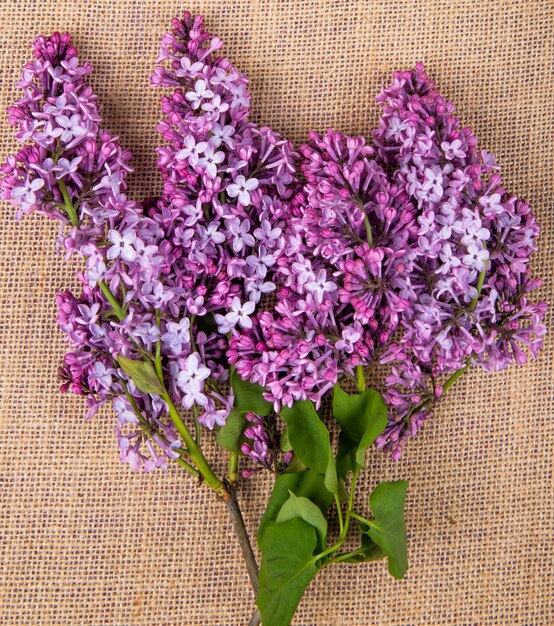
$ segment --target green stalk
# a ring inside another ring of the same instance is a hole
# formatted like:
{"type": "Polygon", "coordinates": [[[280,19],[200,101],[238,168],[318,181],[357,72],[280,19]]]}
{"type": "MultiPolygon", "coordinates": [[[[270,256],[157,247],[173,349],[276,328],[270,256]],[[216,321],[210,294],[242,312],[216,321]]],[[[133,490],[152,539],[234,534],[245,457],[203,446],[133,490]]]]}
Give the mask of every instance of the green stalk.
{"type": "MultiPolygon", "coordinates": [[[[154,362],[157,375],[159,380],[162,385],[164,384],[163,377],[163,372],[161,358],[161,338],[156,343],[155,353],[155,357],[154,362]]],[[[155,321],[161,335],[160,320],[160,309],[155,309],[155,321]]]]}
{"type": "Polygon", "coordinates": [[[238,451],[231,451],[230,453],[228,470],[227,475],[227,481],[233,485],[237,483],[238,477],[239,456],[238,451]]]}
{"type": "MultiPolygon", "coordinates": [[[[147,429],[151,430],[150,424],[145,420],[140,411],[134,399],[129,392],[126,384],[124,380],[121,380],[123,387],[125,395],[129,401],[141,425],[142,425],[147,429]]],[[[187,471],[197,479],[201,478],[198,470],[184,460],[184,459],[180,457],[174,460],[187,471]]],[[[185,452],[184,450],[181,452],[185,452]]]]}
{"type": "Polygon", "coordinates": [[[369,247],[372,248],[373,246],[373,239],[371,227],[367,213],[364,205],[360,197],[355,193],[352,199],[358,205],[362,212],[364,216],[364,223],[366,232],[366,236],[369,247]]]}
{"type": "Polygon", "coordinates": [[[327,565],[333,564],[335,563],[339,563],[359,554],[362,555],[365,553],[361,550],[356,550],[351,552],[340,554],[337,556],[329,560],[326,564],[327,565]]]}
{"type": "Polygon", "coordinates": [[[197,479],[199,479],[200,475],[199,471],[180,457],[178,457],[175,461],[188,472],[197,479]]]}
{"type": "Polygon", "coordinates": [[[365,376],[364,369],[362,365],[358,365],[356,369],[357,371],[357,381],[358,393],[363,393],[366,389],[365,376]]]}
{"type": "Polygon", "coordinates": [[[104,295],[111,305],[114,312],[120,321],[121,321],[127,316],[123,308],[112,293],[108,286],[104,280],[100,280],[97,284],[104,295]]]}
{"type": "Polygon", "coordinates": [[[367,525],[369,525],[371,524],[371,520],[368,520],[362,516],[359,515],[353,512],[351,512],[350,517],[354,519],[367,525]]]}
{"type": "MultiPolygon", "coordinates": [[[[335,501],[336,501],[339,520],[340,533],[339,538],[334,545],[314,557],[314,562],[338,551],[345,541],[348,533],[351,518],[357,516],[353,512],[353,508],[355,491],[359,469],[353,472],[352,479],[347,508],[346,515],[343,522],[343,520],[339,497],[335,493],[335,501]]],[[[334,562],[331,559],[328,563],[334,562]]]]}
{"type": "Polygon", "coordinates": [[[207,485],[219,495],[225,498],[228,494],[224,484],[215,474],[205,458],[201,450],[188,430],[177,410],[167,391],[160,395],[168,407],[170,416],[177,430],[185,443],[190,457],[198,469],[207,485]]]}
{"type": "Polygon", "coordinates": [[[340,499],[337,493],[335,493],[335,501],[337,508],[338,519],[339,523],[340,533],[340,537],[344,536],[343,535],[344,528],[344,524],[341,505],[340,499]]]}
{"type": "Polygon", "coordinates": [[[351,485],[350,490],[348,505],[345,522],[344,536],[346,537],[349,528],[350,522],[351,516],[352,518],[354,500],[356,485],[359,472],[359,468],[353,472],[351,485]]]}
{"type": "Polygon", "coordinates": [[[451,375],[445,382],[443,386],[443,391],[446,391],[469,369],[470,365],[469,358],[463,367],[458,370],[451,375]]]}
{"type": "MultiPolygon", "coordinates": [[[[477,287],[477,295],[473,299],[470,304],[468,310],[473,311],[477,304],[481,293],[489,263],[489,258],[484,263],[483,269],[480,273],[478,280],[477,287]]],[[[485,249],[487,249],[485,241],[483,243],[485,249]]]]}
{"type": "Polygon", "coordinates": [[[62,196],[64,200],[64,207],[72,225],[76,227],[80,225],[78,216],[76,211],[72,203],[68,193],[67,188],[63,180],[59,180],[58,183],[62,196]]]}
{"type": "Polygon", "coordinates": [[[372,248],[373,246],[373,241],[371,228],[367,214],[365,214],[364,217],[364,223],[366,231],[366,236],[368,243],[369,247],[372,248]]]}

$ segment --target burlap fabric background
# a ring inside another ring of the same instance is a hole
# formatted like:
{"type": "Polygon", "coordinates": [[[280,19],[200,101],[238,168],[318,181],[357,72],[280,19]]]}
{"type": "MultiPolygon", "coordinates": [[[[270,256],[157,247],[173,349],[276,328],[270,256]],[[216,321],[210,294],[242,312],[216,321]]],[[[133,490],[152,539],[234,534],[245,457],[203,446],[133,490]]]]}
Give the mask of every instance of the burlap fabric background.
{"type": "MultiPolygon", "coordinates": [[[[195,2],[187,7],[174,0],[2,0],[0,4],[0,109],[14,99],[14,83],[36,34],[69,29],[83,58],[95,65],[94,84],[104,103],[105,122],[135,154],[131,192],[138,198],[155,192],[158,186],[154,152],[160,93],[146,87],[160,39],[173,16],[184,8],[203,13],[210,30],[224,38],[226,54],[251,77],[254,117],[299,142],[310,129],[324,130],[329,124],[345,132],[366,132],[376,123],[378,111],[372,99],[391,72],[423,60],[464,121],[474,127],[484,147],[500,156],[508,189],[531,200],[544,231],[533,265],[546,282],[541,295],[554,302],[554,223],[551,203],[554,96],[552,86],[554,4],[547,1],[381,1],[195,2]]],[[[55,224],[34,217],[16,225],[11,208],[3,204],[0,231],[1,368],[0,479],[0,623],[4,625],[184,626],[245,624],[253,599],[225,511],[178,468],[155,476],[135,475],[118,461],[110,413],[85,423],[83,400],[58,394],[55,370],[65,348],[55,324],[54,291],[74,285],[74,269],[53,252],[55,224]]],[[[373,451],[365,477],[366,493],[377,478],[409,477],[411,484],[408,505],[410,571],[402,583],[387,577],[385,563],[335,567],[314,581],[297,614],[295,625],[389,625],[554,624],[553,562],[554,342],[550,336],[538,362],[492,376],[473,371],[456,385],[436,416],[396,465],[373,451]]],[[[254,531],[270,487],[269,481],[254,479],[243,486],[242,500],[249,528],[254,531]]],[[[13,150],[12,132],[3,116],[0,125],[0,154],[13,150]]]]}

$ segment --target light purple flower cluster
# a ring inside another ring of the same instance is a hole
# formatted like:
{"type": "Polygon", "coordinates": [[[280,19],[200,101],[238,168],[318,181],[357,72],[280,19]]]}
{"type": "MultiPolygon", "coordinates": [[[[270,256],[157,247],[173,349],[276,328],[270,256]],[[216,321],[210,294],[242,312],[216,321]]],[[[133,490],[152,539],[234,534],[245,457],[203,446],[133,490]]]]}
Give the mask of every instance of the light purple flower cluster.
{"type": "Polygon", "coordinates": [[[72,347],[59,371],[63,389],[88,396],[89,417],[106,401],[112,401],[118,417],[116,431],[123,461],[149,472],[180,456],[183,445],[160,394],[142,393],[119,366],[118,357],[155,362],[172,401],[194,411],[195,420],[210,429],[224,424],[234,402],[233,391],[228,389],[227,335],[237,327],[246,329],[262,295],[276,289],[271,274],[285,243],[280,217],[295,184],[292,145],[266,128],[259,129],[247,119],[250,102],[245,78],[226,60],[213,55],[222,43],[204,32],[201,19],[185,14],[183,21],[175,20],[173,32],[163,38],[161,60],[171,60],[171,69],[156,68],[152,82],[175,88],[171,97],[162,99],[167,119],[159,127],[169,145],[159,150],[164,186],[162,198],[140,204],[126,199],[124,178],[129,171],[130,153],[122,150],[117,139],[102,129],[96,97],[84,81],[92,67],[79,64],[68,34],[37,38],[34,45],[35,61],[27,65],[19,85],[26,93],[10,110],[10,122],[19,126],[18,139],[26,145],[3,166],[2,194],[25,214],[36,211],[61,220],[64,227],[58,241],[68,254],[76,251],[86,260],[86,267],[79,275],[84,290],[79,298],[68,292],[58,294],[58,321],[72,347]]]}
{"type": "Polygon", "coordinates": [[[251,318],[262,296],[275,290],[272,274],[284,247],[282,216],[288,213],[287,203],[295,188],[295,154],[291,143],[266,127],[259,128],[248,120],[250,101],[246,77],[238,72],[227,59],[213,56],[222,46],[220,39],[205,32],[201,16],[193,18],[186,12],[183,20],[174,20],[172,33],[163,37],[158,65],[152,77],[153,85],[173,88],[172,94],[162,98],[162,109],[166,117],[157,127],[167,145],[160,147],[158,164],[164,181],[162,201],[180,210],[181,220],[167,235],[179,242],[182,252],[178,261],[194,283],[195,292],[203,294],[205,311],[212,315],[220,333],[227,334],[237,328],[251,328],[251,318]]]}
{"type": "Polygon", "coordinates": [[[321,137],[312,132],[309,144],[301,147],[301,169],[307,179],[303,191],[290,203],[291,213],[287,221],[285,254],[279,261],[280,288],[274,313],[261,312],[254,327],[233,336],[229,356],[240,374],[266,387],[277,408],[307,397],[318,403],[342,375],[353,375],[353,367],[381,363],[390,367],[384,394],[390,410],[390,425],[376,443],[398,459],[407,437],[414,435],[437,399],[470,364],[478,364],[487,370],[501,369],[535,355],[543,342],[545,303],[530,303],[527,294],[542,282],[529,276],[528,264],[539,231],[528,203],[504,192],[493,156],[477,152],[475,136],[453,116],[453,106],[445,101],[419,65],[412,71],[395,73],[393,82],[377,99],[385,106],[378,130],[373,132],[374,147],[368,146],[362,137],[349,137],[329,130],[321,137]]]}

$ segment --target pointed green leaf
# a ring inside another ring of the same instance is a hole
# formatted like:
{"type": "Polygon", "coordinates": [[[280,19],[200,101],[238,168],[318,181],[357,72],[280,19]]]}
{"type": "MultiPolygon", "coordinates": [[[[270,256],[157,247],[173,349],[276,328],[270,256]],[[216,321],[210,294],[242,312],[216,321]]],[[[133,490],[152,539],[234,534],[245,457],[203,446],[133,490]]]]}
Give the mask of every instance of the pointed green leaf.
{"type": "Polygon", "coordinates": [[[228,416],[224,426],[217,432],[216,439],[217,443],[226,449],[235,452],[239,450],[243,433],[246,427],[247,421],[244,413],[240,413],[233,409],[232,409],[228,416]]]}
{"type": "Polygon", "coordinates": [[[257,535],[259,545],[267,526],[276,520],[281,509],[284,504],[289,498],[291,491],[299,497],[305,497],[312,502],[325,514],[333,499],[333,495],[327,490],[324,484],[324,477],[309,470],[300,472],[288,474],[283,474],[277,477],[265,512],[260,523],[257,535]]]}
{"type": "Polygon", "coordinates": [[[271,411],[273,407],[272,403],[263,398],[264,388],[257,384],[248,381],[244,381],[236,371],[232,372],[231,383],[235,396],[234,409],[240,413],[251,412],[261,416],[267,416],[271,411]]]}
{"type": "Polygon", "coordinates": [[[311,525],[300,519],[296,518],[279,524],[271,523],[266,529],[261,542],[262,559],[259,578],[259,591],[257,601],[264,626],[289,626],[297,606],[308,585],[318,570],[312,557],[317,543],[316,531],[311,525]]]}
{"type": "Polygon", "coordinates": [[[160,395],[165,393],[165,389],[158,377],[154,366],[152,362],[148,360],[138,360],[128,359],[120,355],[117,360],[119,365],[128,375],[134,383],[137,388],[144,393],[147,393],[160,395]]]}
{"type": "Polygon", "coordinates": [[[289,499],[283,505],[277,516],[276,521],[279,524],[295,518],[300,518],[315,528],[319,539],[318,546],[321,550],[325,549],[327,530],[327,521],[319,507],[306,497],[301,496],[297,497],[292,491],[289,491],[289,499]]]}
{"type": "Polygon", "coordinates": [[[264,389],[260,385],[242,380],[235,370],[231,377],[231,383],[235,396],[234,406],[229,415],[225,424],[217,433],[216,439],[219,444],[228,450],[233,451],[238,451],[240,447],[242,436],[247,424],[245,414],[251,412],[261,416],[265,416],[269,414],[272,408],[272,404],[263,398],[264,389]]]}
{"type": "Polygon", "coordinates": [[[370,390],[365,391],[360,394],[347,394],[337,384],[334,389],[333,404],[333,413],[341,428],[337,456],[337,469],[340,477],[344,479],[349,471],[354,471],[363,467],[365,463],[365,453],[367,449],[384,430],[388,421],[386,405],[378,391],[370,390]]]}
{"type": "Polygon", "coordinates": [[[408,486],[408,482],[404,480],[379,483],[370,496],[370,505],[374,518],[369,524],[367,535],[388,555],[388,568],[391,575],[400,579],[404,577],[405,572],[408,568],[406,530],[404,516],[404,504],[408,486]]]}
{"type": "Polygon", "coordinates": [[[336,468],[330,442],[330,436],[328,430],[319,417],[311,401],[298,401],[290,408],[285,406],[281,411],[281,415],[287,424],[288,437],[295,453],[303,464],[307,467],[325,476],[325,485],[330,492],[336,493],[338,488],[336,468]]]}

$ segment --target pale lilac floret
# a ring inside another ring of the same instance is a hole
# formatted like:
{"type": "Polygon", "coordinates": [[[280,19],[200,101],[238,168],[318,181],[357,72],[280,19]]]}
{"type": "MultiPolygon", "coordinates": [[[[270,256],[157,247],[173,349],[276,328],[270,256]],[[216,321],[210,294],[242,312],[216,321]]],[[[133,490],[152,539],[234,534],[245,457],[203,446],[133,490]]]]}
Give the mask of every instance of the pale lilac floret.
{"type": "Polygon", "coordinates": [[[212,179],[218,175],[218,166],[225,160],[225,154],[221,151],[217,151],[209,144],[203,151],[203,156],[199,158],[196,164],[198,168],[204,171],[212,179]]]}
{"type": "Polygon", "coordinates": [[[238,175],[235,180],[235,182],[227,186],[226,191],[230,198],[238,198],[238,201],[246,207],[250,205],[251,201],[251,197],[250,192],[258,188],[259,184],[258,179],[254,178],[246,180],[243,175],[238,175]]]}
{"type": "Polygon", "coordinates": [[[193,109],[198,109],[202,104],[204,100],[212,98],[215,94],[208,87],[206,81],[202,79],[200,79],[195,82],[194,86],[194,90],[187,92],[185,96],[188,101],[190,102],[193,109]]]}
{"type": "Polygon", "coordinates": [[[196,143],[194,136],[190,135],[183,140],[184,147],[176,153],[175,158],[178,160],[188,159],[189,163],[193,166],[198,163],[200,155],[204,153],[208,146],[208,143],[203,141],[196,143]]]}
{"type": "Polygon", "coordinates": [[[113,245],[111,245],[107,253],[107,258],[111,260],[121,257],[124,261],[134,261],[136,257],[136,251],[134,245],[136,238],[136,232],[133,230],[129,230],[122,234],[112,228],[108,234],[108,238],[113,245]]]}
{"type": "Polygon", "coordinates": [[[185,408],[190,409],[195,403],[201,406],[205,406],[208,402],[208,398],[203,392],[204,386],[204,382],[211,374],[210,369],[202,365],[202,361],[200,355],[196,352],[194,352],[185,359],[184,364],[178,375],[176,383],[184,393],[182,403],[185,408]]]}
{"type": "Polygon", "coordinates": [[[166,344],[168,348],[173,354],[177,355],[181,354],[186,346],[190,344],[190,320],[186,317],[178,322],[169,321],[166,325],[166,332],[161,336],[161,340],[166,344]]]}

